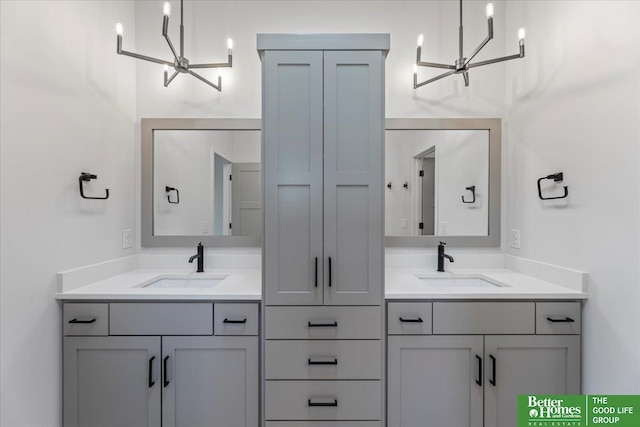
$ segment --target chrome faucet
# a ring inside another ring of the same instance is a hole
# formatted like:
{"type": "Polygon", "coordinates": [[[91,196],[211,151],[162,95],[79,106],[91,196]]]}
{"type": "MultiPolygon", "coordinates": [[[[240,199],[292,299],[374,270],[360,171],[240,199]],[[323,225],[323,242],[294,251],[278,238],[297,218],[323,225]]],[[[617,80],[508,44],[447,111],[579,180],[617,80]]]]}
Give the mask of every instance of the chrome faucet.
{"type": "Polygon", "coordinates": [[[438,262],[437,271],[440,272],[444,272],[444,259],[447,258],[450,262],[454,262],[454,258],[444,252],[444,246],[447,244],[443,242],[439,242],[438,249],[438,262]]]}
{"type": "Polygon", "coordinates": [[[202,242],[200,242],[197,247],[197,254],[190,257],[189,259],[189,263],[192,263],[197,257],[197,272],[199,273],[204,272],[204,248],[202,244],[202,242]]]}

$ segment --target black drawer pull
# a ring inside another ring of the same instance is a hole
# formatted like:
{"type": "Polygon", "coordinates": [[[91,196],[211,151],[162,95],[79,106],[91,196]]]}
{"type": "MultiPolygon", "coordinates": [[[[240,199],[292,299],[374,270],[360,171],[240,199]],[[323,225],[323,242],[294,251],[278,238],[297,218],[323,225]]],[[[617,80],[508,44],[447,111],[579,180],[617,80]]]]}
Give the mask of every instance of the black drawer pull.
{"type": "Polygon", "coordinates": [[[308,327],[310,328],[314,328],[333,327],[338,327],[338,322],[336,321],[332,323],[314,323],[308,322],[308,327]]]}
{"type": "Polygon", "coordinates": [[[309,358],[308,361],[308,365],[338,365],[338,361],[337,358],[335,358],[331,361],[313,361],[313,360],[309,358]]]}
{"type": "Polygon", "coordinates": [[[154,356],[149,359],[148,364],[148,387],[150,388],[154,386],[155,385],[155,381],[153,381],[153,361],[155,360],[155,356],[154,356]]]}
{"type": "Polygon", "coordinates": [[[417,318],[407,318],[399,317],[400,322],[405,323],[423,323],[423,319],[419,317],[417,318]]]}
{"type": "Polygon", "coordinates": [[[90,320],[79,320],[76,318],[75,318],[71,320],[67,323],[74,324],[91,324],[96,322],[97,320],[98,319],[94,318],[90,320]]]}
{"type": "Polygon", "coordinates": [[[477,355],[475,356],[478,361],[478,375],[476,380],[476,384],[480,386],[482,386],[482,379],[483,365],[482,367],[483,362],[481,357],[477,355]]]}
{"type": "Polygon", "coordinates": [[[576,321],[575,320],[569,317],[560,318],[556,318],[548,317],[546,318],[549,322],[556,323],[573,323],[576,321]]]}
{"type": "Polygon", "coordinates": [[[495,387],[496,385],[496,359],[493,355],[489,355],[489,356],[492,361],[492,377],[489,381],[490,384],[495,387]]]}
{"type": "Polygon", "coordinates": [[[163,386],[166,388],[170,383],[168,379],[168,368],[167,364],[169,357],[169,355],[167,355],[163,360],[163,373],[164,379],[163,386]]]}
{"type": "Polygon", "coordinates": [[[328,286],[331,287],[332,287],[332,261],[331,257],[328,257],[328,265],[329,275],[328,286]]]}
{"type": "Polygon", "coordinates": [[[333,402],[312,402],[312,400],[308,398],[308,406],[311,407],[337,407],[338,403],[337,398],[336,400],[335,398],[333,402]]]}
{"type": "Polygon", "coordinates": [[[242,320],[230,320],[226,318],[223,321],[224,324],[246,324],[247,320],[246,318],[242,320]]]}

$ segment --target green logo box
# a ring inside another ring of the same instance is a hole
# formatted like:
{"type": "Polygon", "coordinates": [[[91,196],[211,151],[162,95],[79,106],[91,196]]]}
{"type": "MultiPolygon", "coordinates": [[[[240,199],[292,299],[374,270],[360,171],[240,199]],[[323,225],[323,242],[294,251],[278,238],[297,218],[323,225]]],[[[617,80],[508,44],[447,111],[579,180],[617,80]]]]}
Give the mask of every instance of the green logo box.
{"type": "Polygon", "coordinates": [[[518,400],[518,422],[517,427],[576,427],[599,426],[634,427],[640,427],[640,395],[519,395],[518,400]]]}

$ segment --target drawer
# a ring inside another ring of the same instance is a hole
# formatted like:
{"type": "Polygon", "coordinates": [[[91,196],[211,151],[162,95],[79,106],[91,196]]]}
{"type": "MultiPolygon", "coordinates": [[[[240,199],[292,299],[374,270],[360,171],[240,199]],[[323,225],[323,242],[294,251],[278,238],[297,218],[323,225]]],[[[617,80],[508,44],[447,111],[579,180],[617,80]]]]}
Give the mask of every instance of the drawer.
{"type": "Polygon", "coordinates": [[[213,303],[110,303],[110,335],[213,335],[213,303]]]}
{"type": "Polygon", "coordinates": [[[214,306],[214,335],[258,335],[259,329],[259,311],[258,304],[252,303],[216,303],[214,306]]]}
{"type": "Polygon", "coordinates": [[[581,334],[581,302],[545,302],[543,303],[536,303],[536,334],[581,334]]]}
{"type": "Polygon", "coordinates": [[[333,421],[326,422],[320,421],[266,421],[266,427],[382,427],[382,421],[353,421],[349,422],[333,421]]]}
{"type": "Polygon", "coordinates": [[[265,331],[266,339],[381,339],[382,331],[382,308],[378,306],[356,306],[352,307],[342,306],[338,307],[326,306],[282,306],[282,307],[265,307],[265,331]]]}
{"type": "Polygon", "coordinates": [[[433,334],[535,334],[535,303],[530,302],[433,302],[433,334]]]}
{"type": "Polygon", "coordinates": [[[108,335],[108,312],[108,304],[104,303],[65,303],[63,306],[63,335],[68,336],[76,336],[85,335],[104,336],[108,335]]]}
{"type": "Polygon", "coordinates": [[[337,380],[357,380],[361,379],[380,380],[382,373],[382,340],[359,340],[355,341],[341,340],[303,340],[293,341],[267,340],[265,350],[265,372],[266,379],[337,380]]]}
{"type": "Polygon", "coordinates": [[[425,302],[395,302],[387,304],[387,333],[390,335],[430,335],[432,332],[432,304],[425,302]]]}
{"type": "Polygon", "coordinates": [[[357,420],[361,421],[381,419],[382,395],[381,382],[377,381],[267,381],[265,388],[265,415],[267,420],[357,420]]]}

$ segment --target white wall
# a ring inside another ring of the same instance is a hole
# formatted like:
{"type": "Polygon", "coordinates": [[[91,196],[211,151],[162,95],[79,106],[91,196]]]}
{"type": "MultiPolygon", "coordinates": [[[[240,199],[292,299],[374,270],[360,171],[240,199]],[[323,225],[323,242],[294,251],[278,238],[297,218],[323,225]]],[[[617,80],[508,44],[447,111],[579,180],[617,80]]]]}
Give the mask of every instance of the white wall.
{"type": "Polygon", "coordinates": [[[48,427],[61,425],[61,309],[55,299],[56,272],[131,254],[132,250],[122,250],[121,235],[123,228],[134,228],[134,183],[135,67],[115,54],[114,22],[120,20],[130,27],[134,26],[134,6],[128,1],[77,1],[51,2],[1,1],[0,6],[0,109],[1,231],[0,280],[0,424],[4,427],[48,427]],[[96,173],[99,179],[86,186],[88,194],[97,194],[109,187],[112,196],[106,201],[82,200],[78,191],[78,177],[81,171],[96,173]]]}
{"type": "Polygon", "coordinates": [[[587,271],[589,275],[589,301],[585,304],[583,328],[583,393],[640,394],[640,206],[639,202],[640,178],[640,3],[605,1],[529,1],[509,1],[508,31],[515,31],[517,22],[527,27],[527,57],[508,68],[506,81],[507,129],[505,140],[507,144],[507,229],[521,229],[521,250],[507,250],[512,254],[587,271]],[[569,190],[569,199],[556,202],[542,202],[537,198],[536,178],[563,171],[569,190]]]}

